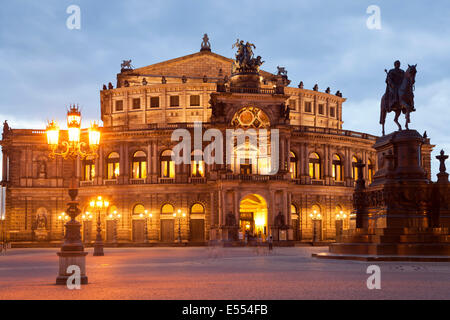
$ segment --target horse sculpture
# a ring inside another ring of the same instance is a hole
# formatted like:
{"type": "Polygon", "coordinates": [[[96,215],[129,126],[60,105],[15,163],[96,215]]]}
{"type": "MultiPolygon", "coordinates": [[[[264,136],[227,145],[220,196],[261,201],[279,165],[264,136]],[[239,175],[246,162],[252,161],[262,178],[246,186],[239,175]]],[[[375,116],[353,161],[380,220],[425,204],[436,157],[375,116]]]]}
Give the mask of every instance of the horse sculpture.
{"type": "Polygon", "coordinates": [[[416,67],[418,65],[408,65],[408,69],[404,72],[399,68],[400,62],[396,61],[396,69],[393,69],[389,72],[386,80],[387,86],[386,92],[381,99],[380,122],[382,125],[382,134],[385,135],[385,122],[387,113],[391,112],[395,112],[394,122],[397,124],[400,131],[403,129],[398,121],[398,119],[401,113],[404,113],[406,118],[405,125],[406,129],[409,130],[408,124],[410,123],[410,113],[415,111],[414,104],[414,93],[413,95],[415,78],[417,72],[416,67]],[[397,87],[394,81],[391,81],[390,77],[391,71],[397,72],[397,76],[400,74],[402,78],[397,87]]]}

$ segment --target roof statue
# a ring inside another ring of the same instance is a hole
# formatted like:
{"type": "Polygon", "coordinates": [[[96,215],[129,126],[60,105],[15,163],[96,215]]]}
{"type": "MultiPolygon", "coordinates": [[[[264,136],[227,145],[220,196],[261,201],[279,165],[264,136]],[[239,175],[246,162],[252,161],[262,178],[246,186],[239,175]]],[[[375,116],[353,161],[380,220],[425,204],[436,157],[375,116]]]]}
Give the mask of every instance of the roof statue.
{"type": "Polygon", "coordinates": [[[283,67],[277,66],[277,75],[282,76],[287,76],[287,69],[286,71],[285,67],[283,67]]]}
{"type": "Polygon", "coordinates": [[[237,52],[235,60],[232,67],[232,73],[259,73],[259,67],[265,62],[261,60],[261,56],[254,57],[253,49],[257,48],[254,44],[247,42],[244,45],[244,41],[237,39],[236,43],[231,48],[237,48],[237,52]]]}
{"type": "Polygon", "coordinates": [[[382,126],[382,134],[385,135],[385,121],[387,113],[391,112],[395,112],[395,116],[394,120],[400,131],[402,128],[398,121],[400,114],[404,112],[406,120],[405,124],[406,130],[409,130],[408,125],[410,122],[410,113],[415,111],[414,104],[414,93],[413,95],[415,81],[415,77],[417,72],[416,67],[418,65],[408,65],[408,69],[405,71],[400,68],[400,61],[394,61],[394,68],[388,71],[384,69],[387,74],[386,81],[386,91],[381,100],[380,113],[380,123],[382,126]]]}
{"type": "Polygon", "coordinates": [[[201,48],[200,51],[211,51],[211,45],[209,41],[208,35],[205,33],[203,37],[203,40],[201,44],[201,48]]]}
{"type": "Polygon", "coordinates": [[[121,71],[132,70],[133,70],[133,67],[131,63],[132,61],[131,59],[129,60],[123,60],[123,62],[121,64],[121,71]]]}

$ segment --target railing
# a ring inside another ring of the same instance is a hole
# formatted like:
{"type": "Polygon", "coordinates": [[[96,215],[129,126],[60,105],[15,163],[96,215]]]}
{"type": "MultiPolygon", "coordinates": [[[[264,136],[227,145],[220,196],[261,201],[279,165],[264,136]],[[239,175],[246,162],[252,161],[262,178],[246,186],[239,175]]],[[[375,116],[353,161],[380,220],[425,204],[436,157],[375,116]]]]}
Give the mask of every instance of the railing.
{"type": "Polygon", "coordinates": [[[263,175],[253,174],[249,175],[241,174],[225,174],[222,179],[225,180],[236,180],[243,181],[262,182],[266,182],[270,180],[276,180],[280,181],[281,180],[285,180],[283,176],[284,175],[263,175]]]}
{"type": "Polygon", "coordinates": [[[93,181],[91,180],[89,181],[80,181],[80,187],[94,186],[93,185],[93,181]]]}
{"type": "Polygon", "coordinates": [[[294,132],[315,133],[328,134],[353,137],[363,139],[372,140],[374,141],[379,137],[365,133],[357,132],[348,130],[344,130],[332,128],[328,128],[308,126],[292,126],[294,132]]]}
{"type": "Polygon", "coordinates": [[[198,184],[202,184],[206,183],[206,178],[204,177],[189,177],[189,183],[198,184]]]}
{"type": "MultiPolygon", "coordinates": [[[[350,137],[374,141],[379,137],[370,134],[352,131],[350,130],[344,130],[332,128],[328,128],[308,126],[298,126],[292,125],[291,127],[294,133],[311,133],[326,134],[350,137]]],[[[152,124],[148,124],[134,125],[131,129],[127,126],[118,126],[102,128],[102,132],[120,132],[146,130],[173,130],[181,128],[191,129],[195,127],[193,123],[154,123],[152,124]]],[[[11,131],[13,135],[44,135],[46,130],[27,129],[14,129],[11,131]]],[[[202,123],[202,128],[207,129],[211,127],[211,123],[202,123]]],[[[258,90],[262,90],[266,93],[272,89],[256,89],[258,90]]],[[[244,88],[253,90],[256,88],[244,88]]]]}
{"type": "Polygon", "coordinates": [[[162,177],[158,178],[158,183],[165,184],[173,184],[175,183],[175,179],[173,178],[160,178],[162,177]]]}
{"type": "Polygon", "coordinates": [[[104,185],[116,185],[117,183],[117,179],[111,179],[107,180],[104,180],[104,185]]]}
{"type": "Polygon", "coordinates": [[[134,179],[130,179],[130,184],[136,185],[139,184],[145,184],[145,179],[143,178],[132,178],[134,179]]]}
{"type": "Polygon", "coordinates": [[[236,87],[227,87],[225,91],[225,92],[236,93],[240,93],[259,94],[274,94],[276,93],[276,89],[258,88],[236,87]]]}
{"type": "Polygon", "coordinates": [[[324,185],[324,180],[320,180],[312,179],[311,182],[312,185],[324,185]]]}

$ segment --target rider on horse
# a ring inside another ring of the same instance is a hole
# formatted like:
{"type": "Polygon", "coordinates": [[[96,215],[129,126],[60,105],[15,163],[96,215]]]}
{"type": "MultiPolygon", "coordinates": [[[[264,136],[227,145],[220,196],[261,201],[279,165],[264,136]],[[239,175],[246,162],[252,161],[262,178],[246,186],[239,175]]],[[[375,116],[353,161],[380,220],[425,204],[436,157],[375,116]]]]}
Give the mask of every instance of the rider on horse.
{"type": "Polygon", "coordinates": [[[392,106],[400,102],[399,95],[399,89],[402,83],[404,76],[405,72],[400,67],[400,61],[394,61],[394,68],[390,70],[387,74],[386,81],[387,86],[386,90],[387,96],[387,112],[392,112],[392,106]]]}

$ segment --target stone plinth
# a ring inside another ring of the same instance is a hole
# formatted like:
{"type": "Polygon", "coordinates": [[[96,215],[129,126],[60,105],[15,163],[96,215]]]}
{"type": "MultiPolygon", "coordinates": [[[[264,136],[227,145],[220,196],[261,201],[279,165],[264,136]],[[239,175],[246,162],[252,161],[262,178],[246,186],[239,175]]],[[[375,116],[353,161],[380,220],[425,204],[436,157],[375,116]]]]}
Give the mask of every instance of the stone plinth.
{"type": "Polygon", "coordinates": [[[88,284],[88,279],[86,275],[85,257],[88,253],[84,251],[72,251],[74,252],[66,251],[62,251],[57,253],[59,257],[59,272],[58,276],[56,280],[56,284],[61,285],[66,285],[68,279],[72,274],[67,273],[68,267],[74,265],[80,268],[80,284],[88,284]]]}
{"type": "Polygon", "coordinates": [[[254,72],[256,73],[241,73],[233,74],[230,79],[230,82],[232,87],[246,88],[258,88],[260,87],[261,77],[258,73],[254,72]]]}
{"type": "Polygon", "coordinates": [[[48,241],[48,236],[49,232],[45,229],[38,229],[34,230],[34,237],[36,241],[48,241]]]}
{"type": "Polygon", "coordinates": [[[328,258],[334,254],[336,258],[351,258],[360,255],[413,257],[418,256],[450,256],[450,238],[449,229],[439,221],[443,209],[448,206],[447,200],[442,200],[436,190],[442,190],[442,186],[437,187],[428,179],[421,160],[421,147],[425,140],[415,129],[395,132],[377,139],[374,147],[377,151],[379,168],[374,177],[373,182],[366,190],[363,179],[358,180],[354,195],[354,207],[357,217],[357,228],[343,232],[338,243],[330,244],[328,258]]]}
{"type": "Polygon", "coordinates": [[[237,226],[223,226],[221,227],[222,231],[222,240],[225,241],[238,241],[238,235],[239,227],[237,226]]]}

